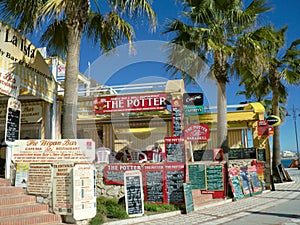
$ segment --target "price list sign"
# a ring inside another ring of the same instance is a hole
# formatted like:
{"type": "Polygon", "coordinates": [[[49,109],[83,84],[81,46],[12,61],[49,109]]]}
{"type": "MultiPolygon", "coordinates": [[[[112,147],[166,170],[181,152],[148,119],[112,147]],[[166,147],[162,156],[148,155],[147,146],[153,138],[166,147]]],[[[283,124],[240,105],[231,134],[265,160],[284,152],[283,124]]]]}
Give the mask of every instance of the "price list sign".
{"type": "Polygon", "coordinates": [[[20,131],[21,111],[21,102],[13,98],[9,98],[7,108],[6,122],[5,137],[5,142],[9,144],[20,138],[20,131]]]}
{"type": "Polygon", "coordinates": [[[174,100],[172,103],[172,124],[173,130],[172,128],[173,136],[182,136],[182,122],[183,118],[182,113],[182,109],[180,100],[174,100]]]}
{"type": "Polygon", "coordinates": [[[184,174],[184,166],[183,164],[179,164],[173,163],[175,164],[167,164],[166,167],[166,183],[167,187],[168,203],[179,204],[184,203],[184,199],[183,184],[185,179],[184,174]]]}
{"type": "Polygon", "coordinates": [[[155,203],[164,203],[164,197],[165,199],[164,192],[164,182],[165,178],[164,165],[160,164],[161,165],[146,164],[145,163],[143,172],[144,186],[145,200],[146,202],[155,203]]]}
{"type": "Polygon", "coordinates": [[[142,184],[142,176],[140,171],[136,170],[134,171],[126,171],[124,174],[125,195],[126,209],[128,215],[131,216],[142,216],[144,213],[144,203],[142,184]]]}
{"type": "Polygon", "coordinates": [[[164,142],[165,140],[165,148],[167,160],[167,162],[184,162],[185,157],[185,152],[184,139],[179,137],[165,137],[164,142]]]}

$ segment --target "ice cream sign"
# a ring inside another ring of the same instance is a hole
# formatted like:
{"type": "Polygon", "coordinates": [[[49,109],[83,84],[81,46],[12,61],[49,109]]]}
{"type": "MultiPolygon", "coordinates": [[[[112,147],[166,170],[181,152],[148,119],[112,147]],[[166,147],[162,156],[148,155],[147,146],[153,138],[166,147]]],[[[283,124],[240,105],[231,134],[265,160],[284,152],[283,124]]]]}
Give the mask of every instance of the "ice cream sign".
{"type": "Polygon", "coordinates": [[[93,100],[93,110],[94,114],[99,114],[117,112],[132,112],[143,111],[160,110],[164,110],[166,107],[166,94],[150,94],[152,95],[148,95],[118,96],[99,98],[97,98],[93,100]]]}
{"type": "Polygon", "coordinates": [[[208,140],[210,136],[210,132],[209,128],[207,124],[191,124],[186,126],[185,125],[184,134],[184,138],[188,141],[196,142],[197,141],[208,141],[208,140]]]}

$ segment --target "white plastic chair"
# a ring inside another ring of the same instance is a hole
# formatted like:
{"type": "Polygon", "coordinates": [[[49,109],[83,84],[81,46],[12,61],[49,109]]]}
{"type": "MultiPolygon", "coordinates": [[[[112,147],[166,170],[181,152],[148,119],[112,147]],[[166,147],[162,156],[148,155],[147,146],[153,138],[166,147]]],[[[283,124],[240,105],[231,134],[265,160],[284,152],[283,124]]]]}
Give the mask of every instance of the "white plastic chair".
{"type": "Polygon", "coordinates": [[[147,155],[141,151],[135,150],[130,150],[130,155],[131,159],[130,162],[135,162],[142,163],[147,161],[147,155]]]}
{"type": "Polygon", "coordinates": [[[96,149],[96,154],[97,158],[96,159],[96,163],[109,163],[109,158],[111,151],[109,149],[105,148],[99,148],[101,149],[96,149]]]}

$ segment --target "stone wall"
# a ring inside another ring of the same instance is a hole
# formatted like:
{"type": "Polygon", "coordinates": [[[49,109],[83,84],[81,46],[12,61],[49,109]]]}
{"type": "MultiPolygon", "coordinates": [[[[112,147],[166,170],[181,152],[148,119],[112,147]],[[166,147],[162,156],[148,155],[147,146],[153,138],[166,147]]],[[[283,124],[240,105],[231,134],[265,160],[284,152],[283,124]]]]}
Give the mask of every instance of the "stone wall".
{"type": "Polygon", "coordinates": [[[103,177],[103,171],[106,164],[97,164],[95,165],[97,173],[96,182],[96,193],[97,197],[102,196],[115,199],[118,199],[124,196],[125,195],[124,190],[124,186],[122,185],[109,185],[105,184],[103,177]]]}

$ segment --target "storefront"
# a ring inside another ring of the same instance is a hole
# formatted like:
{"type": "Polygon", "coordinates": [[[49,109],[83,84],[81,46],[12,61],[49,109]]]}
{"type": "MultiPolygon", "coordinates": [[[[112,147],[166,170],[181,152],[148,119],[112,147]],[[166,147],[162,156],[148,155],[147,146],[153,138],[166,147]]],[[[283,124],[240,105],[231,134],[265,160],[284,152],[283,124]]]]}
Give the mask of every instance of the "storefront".
{"type": "MultiPolygon", "coordinates": [[[[42,50],[37,48],[21,34],[7,25],[0,23],[0,123],[0,136],[2,141],[5,140],[7,127],[6,118],[8,106],[8,100],[13,99],[20,104],[20,124],[18,124],[17,139],[34,139],[51,138],[54,133],[58,134],[60,129],[59,122],[55,116],[61,112],[57,109],[56,98],[57,85],[48,65],[41,54],[42,50]]],[[[4,154],[1,154],[1,161],[5,164],[4,154]]],[[[3,147],[1,151],[7,151],[3,147]]]]}

